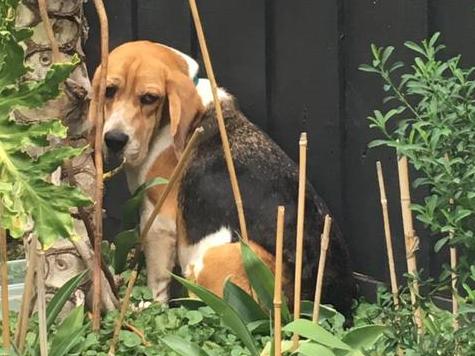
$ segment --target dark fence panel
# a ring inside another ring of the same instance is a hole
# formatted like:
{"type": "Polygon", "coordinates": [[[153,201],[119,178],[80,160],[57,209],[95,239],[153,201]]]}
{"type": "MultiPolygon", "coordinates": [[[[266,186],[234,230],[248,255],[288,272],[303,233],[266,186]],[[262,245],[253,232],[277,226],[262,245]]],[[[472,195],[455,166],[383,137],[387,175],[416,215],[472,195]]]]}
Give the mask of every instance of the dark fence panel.
{"type": "MultiPolygon", "coordinates": [[[[379,134],[370,130],[366,118],[375,108],[382,108],[383,86],[377,77],[357,71],[357,66],[370,60],[370,43],[396,46],[398,58],[407,59],[409,52],[402,47],[405,40],[419,41],[436,31],[442,31],[441,40],[448,45],[447,56],[462,53],[465,66],[475,62],[475,14],[472,0],[447,1],[443,0],[421,1],[328,0],[318,1],[292,0],[198,0],[199,5],[218,82],[236,96],[244,113],[271,136],[294,160],[298,160],[298,138],[301,130],[309,133],[308,172],[309,178],[336,216],[350,247],[355,270],[379,280],[388,280],[383,230],[375,168],[375,160],[382,160],[390,205],[398,273],[401,277],[406,269],[400,212],[397,164],[394,153],[385,149],[368,150],[367,144],[379,134]]],[[[106,0],[110,18],[111,48],[128,40],[147,39],[162,42],[185,52],[202,61],[186,0],[106,0]]],[[[117,229],[120,216],[120,203],[125,198],[123,178],[107,184],[106,205],[109,210],[108,231],[110,238],[117,229]]],[[[421,249],[418,255],[419,267],[436,275],[446,255],[434,255],[432,239],[417,225],[421,241],[421,249]]],[[[99,57],[98,24],[90,2],[85,9],[91,26],[90,37],[86,47],[90,70],[96,66],[99,57]]],[[[416,199],[424,192],[413,192],[416,199]]]]}

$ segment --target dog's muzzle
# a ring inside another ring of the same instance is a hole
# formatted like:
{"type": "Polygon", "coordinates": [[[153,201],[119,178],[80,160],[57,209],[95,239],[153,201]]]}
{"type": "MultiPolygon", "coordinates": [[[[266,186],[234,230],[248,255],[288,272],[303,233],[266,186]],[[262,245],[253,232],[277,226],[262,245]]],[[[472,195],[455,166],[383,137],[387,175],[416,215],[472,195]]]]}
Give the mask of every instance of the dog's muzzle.
{"type": "Polygon", "coordinates": [[[108,149],[109,150],[115,154],[119,154],[124,148],[128,142],[129,140],[129,136],[123,132],[119,130],[111,130],[107,132],[106,131],[104,138],[105,143],[108,149]]]}

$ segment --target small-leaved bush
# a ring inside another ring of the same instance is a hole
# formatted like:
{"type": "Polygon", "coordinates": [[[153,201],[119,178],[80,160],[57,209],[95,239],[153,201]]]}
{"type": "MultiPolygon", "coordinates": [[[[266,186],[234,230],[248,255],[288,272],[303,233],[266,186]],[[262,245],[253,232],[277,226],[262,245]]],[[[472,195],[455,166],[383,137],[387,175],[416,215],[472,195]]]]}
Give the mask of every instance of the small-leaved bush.
{"type": "Polygon", "coordinates": [[[372,45],[373,61],[368,65],[361,65],[360,70],[377,74],[382,78],[387,96],[384,101],[387,105],[384,111],[375,110],[373,115],[369,118],[372,128],[377,128],[385,138],[370,142],[370,148],[382,145],[396,148],[398,154],[407,156],[410,162],[420,175],[414,182],[414,187],[426,187],[430,192],[422,204],[414,204],[413,208],[417,213],[417,218],[432,230],[439,238],[436,244],[437,251],[449,242],[463,248],[466,255],[475,253],[475,100],[475,85],[474,68],[463,68],[460,63],[461,55],[444,61],[439,58],[444,46],[438,43],[439,33],[435,33],[431,38],[420,43],[406,42],[405,46],[414,53],[414,61],[409,67],[400,62],[391,61],[394,47],[379,47],[372,45]]]}

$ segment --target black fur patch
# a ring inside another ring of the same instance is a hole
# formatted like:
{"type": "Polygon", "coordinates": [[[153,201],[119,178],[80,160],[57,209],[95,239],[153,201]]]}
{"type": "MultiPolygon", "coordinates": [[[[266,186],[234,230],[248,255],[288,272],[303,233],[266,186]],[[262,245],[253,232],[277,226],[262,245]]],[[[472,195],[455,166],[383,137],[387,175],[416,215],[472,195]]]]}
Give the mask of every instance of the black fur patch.
{"type": "MultiPolygon", "coordinates": [[[[244,117],[232,99],[222,103],[226,126],[242,195],[249,237],[274,255],[275,248],[276,211],[279,204],[286,207],[285,220],[284,262],[289,268],[287,277],[293,282],[295,263],[295,246],[298,187],[298,167],[269,137],[244,117]]],[[[223,226],[228,226],[234,232],[233,241],[238,239],[239,226],[236,209],[213,108],[209,108],[203,118],[201,124],[205,129],[204,137],[198,145],[183,176],[179,194],[179,207],[182,213],[189,242],[194,244],[207,235],[216,232],[223,226]]],[[[347,249],[337,224],[333,222],[330,247],[328,252],[324,285],[323,302],[332,304],[348,318],[351,314],[352,299],[355,295],[355,286],[351,271],[347,249]]],[[[320,236],[323,229],[324,216],[329,212],[324,202],[316,193],[312,186],[308,183],[306,194],[302,283],[302,298],[313,301],[320,244],[320,236]]]]}

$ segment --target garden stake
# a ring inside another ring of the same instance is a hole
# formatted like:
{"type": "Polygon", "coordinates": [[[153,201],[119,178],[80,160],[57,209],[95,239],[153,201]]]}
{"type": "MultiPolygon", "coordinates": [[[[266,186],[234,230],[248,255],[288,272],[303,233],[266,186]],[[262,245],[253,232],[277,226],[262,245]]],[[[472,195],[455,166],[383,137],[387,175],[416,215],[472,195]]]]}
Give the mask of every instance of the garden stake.
{"type": "Polygon", "coordinates": [[[42,21],[51,47],[52,55],[52,62],[54,63],[59,61],[60,57],[60,53],[58,44],[55,38],[53,29],[48,15],[48,11],[47,0],[38,0],[38,6],[40,14],[41,21],[42,21]]]}
{"type": "Polygon", "coordinates": [[[383,216],[385,237],[389,269],[390,275],[391,287],[394,305],[397,307],[399,305],[398,292],[398,288],[393,249],[391,231],[388,210],[388,203],[387,198],[382,167],[380,161],[377,161],[376,164],[377,172],[380,194],[380,199],[382,210],[383,216]]]}
{"type": "Polygon", "coordinates": [[[189,0],[189,4],[194,22],[200,47],[207,75],[210,82],[211,86],[217,121],[222,142],[225,159],[230,179],[239,219],[241,237],[246,242],[248,241],[248,237],[243,205],[241,194],[229,143],[228,136],[226,130],[221,106],[218,95],[218,89],[211,62],[201,21],[196,3],[196,0],[189,0]]]}
{"type": "MultiPolygon", "coordinates": [[[[9,314],[8,284],[8,266],[7,264],[8,260],[7,251],[7,241],[6,232],[4,228],[0,226],[0,258],[1,280],[1,285],[2,293],[1,291],[2,305],[2,334],[3,346],[5,351],[9,352],[10,346],[10,337],[9,314]]],[[[0,215],[2,208],[0,205],[0,215]]]]}
{"type": "Polygon", "coordinates": [[[128,307],[132,290],[138,275],[138,264],[140,256],[142,243],[143,240],[150,230],[153,223],[168,195],[181,176],[186,163],[198,139],[204,131],[202,127],[198,127],[194,132],[178,162],[174,169],[166,187],[155,205],[154,209],[148,218],[144,227],[140,234],[138,242],[135,248],[135,251],[133,259],[133,268],[121,307],[119,317],[116,322],[108,354],[112,356],[115,352],[115,347],[123,322],[124,317],[128,307]]]}
{"type": "Polygon", "coordinates": [[[94,117],[93,121],[96,125],[95,140],[95,164],[96,168],[95,207],[95,224],[94,255],[95,267],[92,272],[93,276],[92,330],[98,332],[100,328],[101,300],[101,294],[102,260],[101,249],[103,229],[102,218],[103,196],[103,164],[102,141],[104,114],[104,108],[108,62],[109,46],[108,23],[107,14],[102,0],[94,0],[94,4],[98,15],[100,27],[101,49],[101,69],[99,83],[99,91],[92,100],[91,106],[94,117]]]}
{"type": "MultiPolygon", "coordinates": [[[[457,266],[457,250],[455,246],[451,244],[450,249],[450,255],[451,275],[452,297],[452,312],[454,316],[453,326],[454,330],[458,330],[459,326],[457,318],[459,308],[457,296],[457,276],[456,272],[457,266]]],[[[453,229],[449,233],[449,240],[452,241],[454,234],[453,229]]],[[[454,200],[450,197],[449,202],[450,206],[453,206],[454,200]]],[[[449,158],[448,154],[445,154],[445,159],[449,162],[449,158]]]]}
{"type": "MultiPolygon", "coordinates": [[[[304,131],[300,137],[299,144],[300,150],[299,157],[299,176],[298,199],[297,224],[296,241],[296,251],[294,297],[294,319],[296,320],[300,318],[301,290],[302,259],[303,247],[304,222],[305,202],[306,172],[307,142],[307,135],[304,131]]],[[[299,337],[296,333],[292,336],[293,343],[292,350],[296,349],[298,345],[299,337]]]]}
{"type": "Polygon", "coordinates": [[[282,290],[282,274],[283,252],[284,217],[285,211],[284,206],[279,206],[277,210],[277,218],[276,241],[275,277],[274,296],[273,305],[274,303],[274,336],[275,344],[274,348],[276,356],[281,354],[281,314],[282,296],[281,298],[282,290]]]}
{"type": "Polygon", "coordinates": [[[119,336],[125,314],[128,308],[130,300],[131,292],[137,278],[138,272],[137,267],[135,267],[130,276],[128,283],[127,288],[121,307],[119,317],[114,328],[114,331],[109,350],[108,355],[113,356],[115,355],[115,347],[117,340],[119,336]]]}
{"type": "Polygon", "coordinates": [[[27,261],[27,268],[24,283],[24,290],[17,325],[15,337],[15,343],[20,353],[22,353],[25,345],[26,335],[28,327],[30,314],[31,304],[33,292],[35,272],[37,265],[36,247],[38,243],[37,236],[33,233],[31,241],[28,245],[28,250],[25,249],[27,261]]]}
{"type": "MultiPolygon", "coordinates": [[[[411,204],[407,158],[404,156],[398,158],[398,167],[400,191],[401,206],[405,243],[408,273],[413,277],[412,288],[410,288],[411,294],[411,301],[414,307],[416,306],[416,296],[419,292],[419,287],[416,279],[417,269],[416,252],[418,248],[418,243],[413,226],[412,213],[410,206],[411,204]]],[[[418,333],[420,336],[422,334],[423,330],[421,311],[418,306],[414,311],[414,318],[418,333]]]]}
{"type": "Polygon", "coordinates": [[[45,253],[41,248],[39,244],[37,244],[37,261],[38,261],[36,273],[37,295],[37,307],[39,330],[39,340],[40,352],[41,356],[47,356],[48,354],[47,329],[46,318],[46,311],[45,288],[45,278],[44,274],[45,266],[45,253]]]}
{"type": "Polygon", "coordinates": [[[318,324],[319,320],[321,299],[323,282],[324,273],[327,253],[330,237],[332,219],[328,214],[325,216],[324,227],[323,232],[321,238],[319,263],[318,268],[315,293],[313,314],[312,317],[312,321],[318,324]]]}

